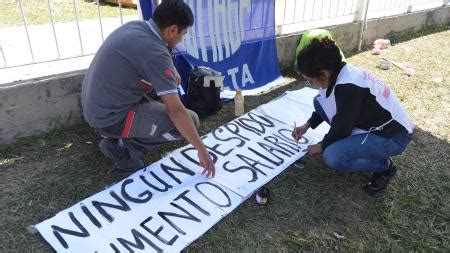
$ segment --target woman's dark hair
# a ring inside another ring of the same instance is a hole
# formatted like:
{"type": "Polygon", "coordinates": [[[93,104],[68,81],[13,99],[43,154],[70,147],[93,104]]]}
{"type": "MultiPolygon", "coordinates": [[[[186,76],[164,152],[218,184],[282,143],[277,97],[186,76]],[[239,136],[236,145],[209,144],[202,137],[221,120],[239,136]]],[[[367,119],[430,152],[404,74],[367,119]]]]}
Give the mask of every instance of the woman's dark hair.
{"type": "Polygon", "coordinates": [[[193,25],[194,21],[193,13],[188,5],[181,0],[163,0],[162,3],[157,6],[155,10],[153,15],[153,19],[157,26],[161,29],[163,29],[172,25],[176,25],[180,31],[193,25]]]}
{"type": "Polygon", "coordinates": [[[298,71],[304,75],[308,77],[316,78],[320,76],[320,70],[328,70],[334,73],[339,72],[342,62],[342,57],[340,51],[340,49],[336,46],[335,42],[327,37],[325,37],[319,41],[317,38],[313,39],[310,44],[303,49],[299,54],[297,59],[298,65],[298,71]]]}

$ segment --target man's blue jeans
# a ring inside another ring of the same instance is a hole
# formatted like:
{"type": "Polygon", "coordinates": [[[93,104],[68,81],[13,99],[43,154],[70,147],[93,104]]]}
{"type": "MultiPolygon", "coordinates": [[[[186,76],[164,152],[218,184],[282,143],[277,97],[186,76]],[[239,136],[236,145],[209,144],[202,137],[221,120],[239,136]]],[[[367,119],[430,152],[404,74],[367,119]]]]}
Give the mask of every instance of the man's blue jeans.
{"type": "MultiPolygon", "coordinates": [[[[372,133],[370,133],[364,143],[362,143],[367,134],[358,134],[346,137],[330,145],[324,150],[323,155],[324,162],[332,169],[334,170],[346,172],[381,172],[388,169],[388,157],[399,155],[404,151],[411,140],[411,134],[409,134],[405,128],[391,138],[385,138],[372,133]]],[[[325,113],[318,101],[316,96],[313,101],[315,111],[328,123],[329,123],[325,113]]]]}

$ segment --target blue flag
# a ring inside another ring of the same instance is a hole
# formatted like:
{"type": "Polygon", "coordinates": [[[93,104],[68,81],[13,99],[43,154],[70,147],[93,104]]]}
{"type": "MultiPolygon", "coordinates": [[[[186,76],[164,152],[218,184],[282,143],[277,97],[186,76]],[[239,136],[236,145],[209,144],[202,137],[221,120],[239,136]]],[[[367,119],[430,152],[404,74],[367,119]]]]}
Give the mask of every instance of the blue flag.
{"type": "MultiPolygon", "coordinates": [[[[225,89],[234,90],[238,89],[247,90],[261,90],[264,86],[281,83],[281,77],[277,57],[275,34],[275,5],[274,0],[184,0],[190,7],[194,14],[195,22],[177,48],[175,63],[183,81],[186,82],[189,72],[193,66],[206,66],[220,72],[225,76],[224,85],[225,89]]],[[[152,15],[148,13],[149,9],[142,8],[145,19],[149,19],[152,15]]],[[[151,0],[146,0],[151,6],[151,0]]],[[[141,0],[141,8],[143,0],[141,0]]]]}

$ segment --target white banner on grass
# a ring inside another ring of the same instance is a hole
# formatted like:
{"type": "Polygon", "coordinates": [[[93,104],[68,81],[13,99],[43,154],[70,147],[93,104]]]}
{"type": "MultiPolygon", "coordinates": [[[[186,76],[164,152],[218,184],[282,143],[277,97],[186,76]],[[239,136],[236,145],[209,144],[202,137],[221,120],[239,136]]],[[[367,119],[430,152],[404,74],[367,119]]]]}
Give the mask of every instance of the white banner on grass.
{"type": "Polygon", "coordinates": [[[288,92],[281,97],[213,130],[202,138],[215,162],[216,170],[216,178],[208,179],[201,175],[202,169],[198,166],[196,150],[190,145],[177,149],[164,158],[133,174],[115,185],[84,200],[35,226],[43,237],[57,252],[173,252],[180,251],[199,237],[251,195],[257,189],[272,179],[305,153],[301,150],[314,143],[319,142],[328,129],[323,126],[309,132],[297,143],[290,137],[294,123],[303,124],[313,111],[312,100],[316,92],[308,87],[294,92],[288,92]]]}

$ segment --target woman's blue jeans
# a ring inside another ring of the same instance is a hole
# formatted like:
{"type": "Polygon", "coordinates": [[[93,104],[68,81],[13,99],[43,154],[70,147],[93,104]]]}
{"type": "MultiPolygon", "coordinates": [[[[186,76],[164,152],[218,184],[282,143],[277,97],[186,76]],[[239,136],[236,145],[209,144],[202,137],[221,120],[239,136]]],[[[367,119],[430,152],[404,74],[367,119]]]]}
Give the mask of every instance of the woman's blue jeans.
{"type": "MultiPolygon", "coordinates": [[[[411,140],[411,136],[404,127],[402,130],[391,138],[385,138],[369,132],[369,135],[363,144],[362,143],[367,134],[358,134],[347,137],[336,142],[328,146],[323,152],[323,158],[325,163],[333,170],[347,172],[381,172],[388,169],[388,157],[389,157],[401,154],[407,147],[411,140]]],[[[328,123],[328,119],[316,96],[313,101],[315,111],[328,123]]]]}

